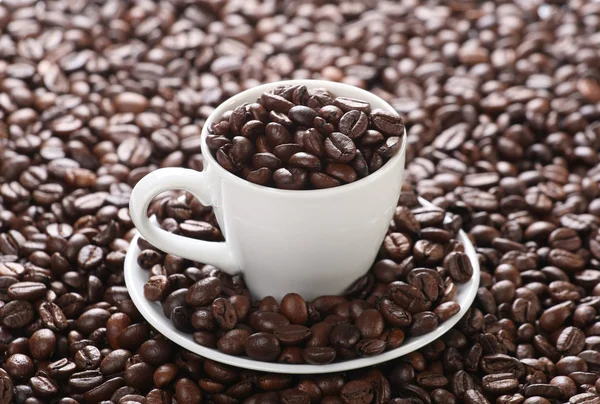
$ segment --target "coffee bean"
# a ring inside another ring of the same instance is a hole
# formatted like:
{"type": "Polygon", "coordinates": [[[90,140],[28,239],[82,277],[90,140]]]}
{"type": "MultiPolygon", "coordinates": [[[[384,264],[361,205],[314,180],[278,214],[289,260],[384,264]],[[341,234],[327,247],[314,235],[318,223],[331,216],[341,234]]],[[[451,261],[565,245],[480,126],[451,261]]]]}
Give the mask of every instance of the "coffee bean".
{"type": "Polygon", "coordinates": [[[507,373],[499,373],[497,374],[487,375],[482,378],[482,386],[484,390],[494,394],[505,394],[514,391],[518,388],[518,382],[514,375],[507,373]]]}
{"type": "Polygon", "coordinates": [[[220,295],[222,288],[222,283],[217,277],[208,277],[203,279],[202,279],[192,285],[187,291],[185,298],[186,303],[192,306],[204,306],[210,303],[220,295]]]}
{"type": "Polygon", "coordinates": [[[453,316],[457,314],[460,310],[460,305],[456,302],[450,301],[448,302],[442,303],[433,310],[437,316],[440,323],[446,321],[453,316]]]}
{"type": "MultiPolygon", "coordinates": [[[[357,173],[350,165],[338,163],[329,163],[325,169],[326,174],[329,178],[325,179],[327,185],[331,184],[333,181],[342,182],[348,183],[353,182],[357,179],[357,173]]],[[[320,180],[323,181],[323,177],[319,177],[320,180]]]]}
{"type": "Polygon", "coordinates": [[[5,365],[5,369],[8,374],[14,379],[20,380],[28,378],[32,376],[35,370],[33,361],[26,355],[17,353],[12,355],[6,359],[5,365]]]}
{"type": "Polygon", "coordinates": [[[302,350],[302,358],[308,363],[314,365],[321,365],[330,363],[334,360],[336,356],[336,352],[334,348],[330,347],[309,347],[302,350]]]}
{"type": "Polygon", "coordinates": [[[263,167],[256,170],[250,171],[248,173],[245,177],[248,181],[255,183],[255,184],[264,185],[268,184],[271,180],[272,175],[272,171],[265,167],[263,167]]]}
{"type": "Polygon", "coordinates": [[[302,105],[297,105],[289,109],[288,115],[293,122],[306,127],[310,126],[313,122],[314,118],[317,116],[317,112],[313,109],[302,105]]]}
{"type": "Polygon", "coordinates": [[[50,358],[53,354],[56,348],[56,338],[55,333],[48,329],[40,329],[33,333],[29,341],[29,350],[33,358],[38,360],[42,360],[50,358]]]}
{"type": "Polygon", "coordinates": [[[365,310],[356,318],[355,325],[358,329],[362,337],[366,339],[371,338],[378,338],[383,331],[385,326],[383,316],[378,310],[372,309],[365,310]]]}
{"type": "Polygon", "coordinates": [[[340,395],[344,403],[370,403],[373,398],[373,391],[372,387],[370,383],[364,380],[354,380],[345,384],[340,391],[340,395]]]}
{"type": "Polygon", "coordinates": [[[289,325],[290,321],[284,316],[278,313],[273,312],[269,311],[257,312],[252,314],[254,314],[250,319],[250,323],[254,329],[263,332],[268,332],[273,333],[278,329],[285,326],[289,325]]]}
{"type": "Polygon", "coordinates": [[[585,335],[579,328],[571,327],[566,327],[560,334],[556,343],[556,348],[560,351],[566,354],[571,355],[575,355],[582,351],[585,345],[585,335]]]}
{"type": "Polygon", "coordinates": [[[92,245],[89,245],[82,247],[77,256],[77,262],[80,268],[86,270],[90,270],[95,268],[99,266],[104,258],[104,254],[101,248],[97,246],[92,245]]]}
{"type": "MultiPolygon", "coordinates": [[[[99,368],[103,375],[109,375],[124,371],[127,361],[133,354],[129,351],[121,349],[116,349],[111,352],[105,357],[101,360],[99,368]]],[[[65,367],[63,366],[57,371],[60,371],[65,367]]]]}
{"type": "Polygon", "coordinates": [[[299,152],[292,155],[289,159],[289,165],[293,166],[306,169],[310,171],[321,171],[321,164],[320,160],[316,156],[303,152],[299,152]]]}
{"type": "Polygon", "coordinates": [[[245,352],[250,358],[263,361],[274,361],[279,355],[281,350],[279,341],[274,335],[263,332],[255,333],[249,336],[245,348],[245,352]]]}
{"type": "Polygon", "coordinates": [[[144,286],[144,295],[146,299],[153,301],[160,301],[165,299],[168,294],[169,290],[169,283],[167,277],[163,275],[157,275],[150,278],[144,286]]]}
{"type": "Polygon", "coordinates": [[[384,249],[391,258],[396,261],[401,261],[409,255],[411,247],[411,239],[402,233],[393,233],[385,237],[383,244],[384,249]]]}
{"type": "Polygon", "coordinates": [[[273,178],[278,188],[295,190],[300,189],[304,186],[307,181],[307,174],[305,170],[298,168],[293,167],[288,169],[284,168],[280,168],[273,173],[273,178]]]}
{"type": "Polygon", "coordinates": [[[346,112],[350,110],[358,110],[367,114],[371,113],[371,109],[369,104],[363,101],[357,99],[346,97],[338,97],[333,100],[334,105],[341,109],[342,111],[346,112]]]}
{"type": "Polygon", "coordinates": [[[394,155],[398,153],[402,146],[402,138],[393,136],[386,139],[384,143],[376,149],[376,153],[384,158],[390,158],[394,156],[394,155]]]}
{"type": "Polygon", "coordinates": [[[308,128],[302,138],[302,144],[306,152],[320,158],[324,157],[326,152],[325,149],[324,139],[322,135],[312,128],[308,128]]]}
{"type": "Polygon", "coordinates": [[[418,313],[413,316],[413,321],[410,327],[410,333],[415,336],[422,335],[426,333],[430,332],[436,328],[439,321],[437,316],[433,312],[426,311],[418,313]]]}
{"type": "Polygon", "coordinates": [[[269,93],[263,93],[260,98],[261,104],[264,108],[270,111],[282,112],[287,114],[294,105],[294,104],[290,102],[281,96],[269,93]]]}
{"type": "Polygon", "coordinates": [[[244,352],[246,343],[251,332],[241,329],[234,329],[229,331],[225,334],[217,341],[217,345],[218,349],[227,354],[232,355],[238,355],[244,352]]]}
{"type": "Polygon", "coordinates": [[[585,261],[579,256],[566,250],[555,248],[549,251],[548,258],[548,262],[552,265],[556,266],[562,269],[569,271],[577,271],[582,269],[585,265],[585,261]]]}
{"type": "Polygon", "coordinates": [[[360,338],[360,331],[354,326],[347,324],[342,323],[337,325],[332,328],[329,338],[332,345],[339,348],[350,349],[357,343],[360,338]]]}
{"type": "Polygon", "coordinates": [[[12,285],[8,287],[8,295],[11,299],[32,301],[40,298],[46,293],[47,287],[43,283],[37,282],[19,282],[12,285]]]}
{"type": "Polygon", "coordinates": [[[416,288],[401,281],[396,281],[391,283],[390,282],[388,289],[393,301],[404,309],[413,314],[425,311],[431,306],[431,302],[428,301],[423,293],[416,288]]]}
{"type": "Polygon", "coordinates": [[[281,301],[280,313],[284,316],[289,320],[291,324],[296,324],[303,325],[307,323],[308,317],[308,310],[305,302],[303,298],[299,295],[294,293],[286,294],[281,301]]]}
{"type": "Polygon", "coordinates": [[[573,302],[564,302],[549,308],[543,312],[539,320],[540,322],[540,327],[545,330],[553,330],[559,327],[563,322],[571,313],[573,306],[573,302]]]}
{"type": "Polygon", "coordinates": [[[312,334],[309,328],[305,326],[299,325],[289,324],[291,325],[284,325],[279,327],[274,330],[273,334],[282,344],[287,345],[296,345],[300,344],[310,338],[312,334]]]}
{"type": "Polygon", "coordinates": [[[123,329],[117,338],[118,346],[127,349],[133,350],[139,347],[143,342],[147,340],[150,332],[150,327],[145,323],[136,323],[138,324],[133,324],[123,329]]]}
{"type": "Polygon", "coordinates": [[[472,389],[465,391],[464,398],[464,402],[467,404],[488,404],[489,402],[482,393],[476,390],[472,389]]]}
{"type": "Polygon", "coordinates": [[[356,350],[357,354],[361,357],[369,357],[378,355],[386,349],[387,343],[385,340],[377,339],[364,339],[359,341],[356,345],[356,350]]]}
{"type": "Polygon", "coordinates": [[[78,372],[71,375],[69,379],[69,386],[75,390],[75,391],[82,392],[89,390],[95,387],[100,385],[103,381],[103,377],[99,370],[87,370],[89,371],[78,372]]]}
{"type": "Polygon", "coordinates": [[[356,147],[351,138],[339,132],[333,132],[330,136],[325,139],[324,143],[325,153],[327,157],[336,162],[343,163],[348,163],[355,157],[356,151],[356,147]]]}
{"type": "Polygon", "coordinates": [[[12,402],[13,392],[13,386],[12,382],[10,378],[6,376],[2,376],[0,379],[0,403],[4,404],[8,404],[12,402]]]}
{"type": "Polygon", "coordinates": [[[344,114],[341,118],[339,122],[339,128],[340,132],[346,135],[352,139],[356,139],[360,137],[367,129],[369,122],[369,120],[366,114],[360,111],[356,110],[352,110],[344,114]]]}
{"type": "Polygon", "coordinates": [[[2,318],[2,322],[6,327],[13,328],[21,328],[26,326],[32,322],[34,318],[34,308],[29,302],[20,300],[13,300],[0,307],[0,317],[2,318]]]}
{"type": "Polygon", "coordinates": [[[444,260],[444,267],[449,273],[452,276],[453,280],[459,283],[463,283],[469,280],[473,273],[473,269],[470,261],[466,254],[458,252],[451,252],[444,260]]]}
{"type": "Polygon", "coordinates": [[[179,403],[186,404],[191,404],[195,403],[202,402],[202,393],[198,385],[191,380],[187,378],[182,378],[176,383],[175,388],[175,397],[179,403]]]}

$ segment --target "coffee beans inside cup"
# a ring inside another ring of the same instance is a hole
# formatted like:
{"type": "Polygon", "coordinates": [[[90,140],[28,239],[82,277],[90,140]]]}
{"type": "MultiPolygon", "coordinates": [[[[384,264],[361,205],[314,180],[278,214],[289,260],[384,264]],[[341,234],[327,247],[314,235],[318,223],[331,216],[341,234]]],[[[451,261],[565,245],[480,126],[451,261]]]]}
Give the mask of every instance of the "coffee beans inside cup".
{"type": "Polygon", "coordinates": [[[227,170],[253,183],[291,190],[330,188],[354,182],[375,172],[401,149],[404,130],[403,120],[397,114],[381,110],[371,110],[371,104],[361,100],[336,96],[325,89],[308,89],[303,85],[286,85],[262,94],[255,103],[242,105],[223,114],[217,122],[213,122],[208,129],[207,144],[219,164],[227,170]]]}
{"type": "MultiPolygon", "coordinates": [[[[456,301],[456,285],[470,280],[473,273],[471,264],[456,236],[461,222],[457,215],[447,214],[441,209],[420,207],[413,199],[404,206],[398,206],[377,260],[369,272],[358,280],[341,296],[322,296],[308,302],[296,293],[288,293],[280,302],[269,296],[254,302],[240,275],[232,277],[209,265],[202,265],[158,251],[142,238],[138,244],[142,251],[138,257],[138,264],[149,271],[144,293],[147,299],[161,303],[164,313],[179,331],[191,333],[197,343],[233,355],[243,355],[256,360],[298,364],[307,363],[317,365],[363,357],[370,357],[401,346],[405,337],[425,335],[459,312],[461,307],[456,301]]],[[[220,231],[210,223],[181,219],[166,212],[156,211],[162,227],[197,239],[214,240],[220,231]]]]}

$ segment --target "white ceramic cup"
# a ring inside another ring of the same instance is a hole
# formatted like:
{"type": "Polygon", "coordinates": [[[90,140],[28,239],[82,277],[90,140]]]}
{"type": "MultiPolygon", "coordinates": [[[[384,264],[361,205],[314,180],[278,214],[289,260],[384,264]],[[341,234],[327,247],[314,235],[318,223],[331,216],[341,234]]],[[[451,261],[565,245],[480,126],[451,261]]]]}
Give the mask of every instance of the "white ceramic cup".
{"type": "Polygon", "coordinates": [[[243,274],[247,286],[256,299],[271,295],[278,299],[291,292],[299,293],[308,301],[321,295],[339,295],[358,278],[366,273],[376,257],[396,207],[402,184],[405,162],[406,134],[400,151],[374,173],[353,183],[333,188],[317,190],[282,190],[253,184],[227,171],[215,161],[206,143],[207,128],[225,112],[245,103],[256,101],[262,93],[284,84],[301,84],[309,88],[326,88],[336,96],[350,97],[368,101],[373,109],[381,109],[395,113],[392,107],[382,99],[364,90],[345,84],[313,80],[294,80],[261,85],[245,91],[224,102],[208,117],[201,136],[201,145],[205,168],[202,172],[181,168],[166,168],[153,171],[140,180],[131,193],[130,215],[141,235],[159,249],[191,260],[213,265],[229,274],[243,274]],[[226,242],[207,242],[169,233],[152,224],[146,213],[152,198],[165,191],[176,189],[186,190],[198,198],[203,204],[212,206],[226,242]]]}

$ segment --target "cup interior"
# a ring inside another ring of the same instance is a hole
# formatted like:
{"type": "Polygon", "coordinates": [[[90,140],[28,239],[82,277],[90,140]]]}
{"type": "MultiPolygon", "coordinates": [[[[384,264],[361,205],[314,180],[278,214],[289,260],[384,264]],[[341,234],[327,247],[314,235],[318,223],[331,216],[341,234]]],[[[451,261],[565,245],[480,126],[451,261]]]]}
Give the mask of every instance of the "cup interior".
{"type": "Polygon", "coordinates": [[[372,110],[379,109],[390,112],[396,113],[393,107],[383,99],[370,92],[348,84],[319,80],[288,80],[264,84],[246,90],[230,98],[218,106],[208,117],[202,131],[201,138],[201,147],[204,158],[224,176],[241,185],[255,187],[259,187],[267,192],[290,193],[297,195],[313,195],[317,193],[321,195],[326,193],[343,191],[376,179],[395,167],[398,160],[402,158],[406,151],[406,132],[404,132],[401,149],[392,157],[377,171],[352,183],[332,188],[309,190],[289,190],[273,188],[255,184],[237,176],[223,168],[215,159],[206,142],[208,130],[212,123],[218,121],[224,113],[246,103],[256,102],[262,93],[271,91],[280,86],[289,85],[304,85],[309,89],[324,88],[331,92],[334,96],[360,99],[370,103],[372,110]]]}

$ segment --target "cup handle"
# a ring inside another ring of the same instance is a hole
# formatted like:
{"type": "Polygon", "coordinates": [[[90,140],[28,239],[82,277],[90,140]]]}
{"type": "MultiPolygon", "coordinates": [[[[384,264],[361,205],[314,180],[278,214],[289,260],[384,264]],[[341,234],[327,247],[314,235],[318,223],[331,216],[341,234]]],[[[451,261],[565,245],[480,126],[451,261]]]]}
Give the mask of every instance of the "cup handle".
{"type": "Polygon", "coordinates": [[[163,192],[176,189],[188,191],[196,197],[204,204],[210,204],[211,199],[203,172],[181,168],[164,168],[149,173],[138,182],[132,191],[129,205],[130,209],[130,215],[134,224],[143,237],[156,247],[166,252],[191,260],[212,265],[231,275],[241,272],[234,259],[227,242],[211,242],[194,239],[170,233],[152,224],[147,215],[148,206],[153,198],[163,192]]]}

